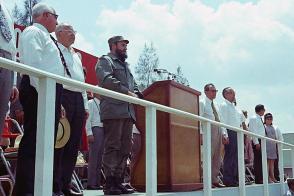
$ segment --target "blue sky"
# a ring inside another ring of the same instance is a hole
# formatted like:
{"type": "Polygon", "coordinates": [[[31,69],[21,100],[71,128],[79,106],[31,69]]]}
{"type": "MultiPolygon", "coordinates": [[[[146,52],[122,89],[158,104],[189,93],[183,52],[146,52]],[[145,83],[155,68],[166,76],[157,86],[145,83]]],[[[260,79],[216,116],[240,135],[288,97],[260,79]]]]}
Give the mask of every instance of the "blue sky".
{"type": "MultiPolygon", "coordinates": [[[[71,23],[78,32],[76,46],[96,56],[100,56],[108,52],[107,40],[111,35],[122,34],[130,40],[129,49],[129,61],[134,68],[145,42],[153,42],[157,50],[160,60],[160,66],[174,73],[177,65],[181,65],[184,73],[190,82],[191,87],[201,91],[206,83],[213,82],[220,91],[225,87],[230,86],[236,89],[238,105],[240,109],[248,110],[251,116],[253,114],[255,105],[261,103],[265,105],[266,109],[274,115],[274,123],[278,125],[283,132],[294,132],[293,126],[294,118],[294,87],[294,64],[294,0],[288,0],[210,0],[93,0],[81,1],[59,0],[43,0],[54,7],[60,16],[59,21],[71,23]]],[[[21,4],[23,0],[4,0],[11,8],[14,3],[21,4]]],[[[222,102],[221,91],[218,95],[218,103],[222,102]]]]}

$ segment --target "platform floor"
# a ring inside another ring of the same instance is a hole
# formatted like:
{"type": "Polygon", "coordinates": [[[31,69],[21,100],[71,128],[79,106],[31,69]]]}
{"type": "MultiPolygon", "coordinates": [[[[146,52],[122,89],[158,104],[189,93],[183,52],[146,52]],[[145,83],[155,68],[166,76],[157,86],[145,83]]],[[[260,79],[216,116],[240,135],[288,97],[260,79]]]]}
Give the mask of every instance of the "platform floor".
{"type": "MultiPolygon", "coordinates": [[[[213,189],[213,191],[212,195],[215,196],[236,196],[240,195],[239,193],[239,189],[238,187],[234,187],[232,188],[221,188],[213,189]]],[[[263,195],[263,186],[261,185],[250,185],[246,186],[246,195],[251,196],[259,196],[263,195]]],[[[192,192],[175,192],[159,193],[156,195],[165,196],[203,196],[203,191],[194,191],[192,192]]],[[[281,185],[279,184],[269,184],[269,196],[280,196],[281,194],[281,185]]],[[[99,196],[104,195],[102,190],[97,191],[93,190],[86,190],[83,192],[85,196],[99,196]]],[[[139,196],[147,195],[144,193],[135,193],[134,194],[130,194],[128,195],[139,196]]],[[[286,182],[284,185],[285,187],[285,192],[288,188],[286,182]]],[[[129,194],[125,194],[123,195],[127,195],[129,194]]]]}

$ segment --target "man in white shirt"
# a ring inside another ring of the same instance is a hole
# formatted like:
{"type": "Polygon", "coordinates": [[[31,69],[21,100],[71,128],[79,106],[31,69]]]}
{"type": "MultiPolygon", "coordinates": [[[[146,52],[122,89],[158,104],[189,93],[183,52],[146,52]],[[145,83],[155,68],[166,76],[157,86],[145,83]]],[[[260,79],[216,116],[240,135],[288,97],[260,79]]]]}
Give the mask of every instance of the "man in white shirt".
{"type": "MultiPolygon", "coordinates": [[[[71,130],[71,134],[69,140],[66,145],[62,148],[56,150],[56,154],[61,160],[59,165],[55,164],[55,175],[54,180],[55,188],[57,188],[56,193],[61,191],[66,195],[83,195],[80,193],[74,192],[71,188],[71,179],[73,171],[74,170],[77,158],[79,146],[81,141],[83,127],[85,121],[88,116],[88,103],[87,94],[85,90],[79,89],[64,85],[63,87],[62,104],[65,110],[65,114],[70,124],[71,130]]],[[[72,46],[75,40],[75,33],[76,33],[71,25],[64,23],[62,23],[57,25],[55,32],[57,39],[58,43],[58,47],[61,53],[62,58],[67,68],[66,72],[70,73],[65,76],[67,77],[81,82],[85,82],[85,79],[81,60],[78,55],[74,50],[72,46]]]]}
{"type": "MultiPolygon", "coordinates": [[[[225,144],[229,143],[226,130],[213,125],[211,125],[211,152],[212,164],[211,162],[212,168],[212,185],[216,187],[224,187],[224,185],[223,184],[219,182],[218,175],[220,170],[221,162],[221,151],[222,141],[224,145],[225,144]]],[[[200,116],[216,121],[220,122],[221,118],[217,104],[213,101],[216,97],[217,91],[214,85],[215,84],[209,84],[205,85],[204,89],[205,97],[204,99],[200,100],[199,110],[200,116]]],[[[201,131],[206,131],[206,123],[201,123],[201,131]]]]}
{"type": "Polygon", "coordinates": [[[87,119],[86,130],[88,139],[89,147],[89,153],[88,170],[88,174],[87,189],[90,190],[97,190],[102,189],[101,182],[102,157],[103,153],[104,145],[104,136],[103,123],[101,122],[100,115],[100,97],[98,94],[94,93],[94,98],[88,101],[89,109],[89,118],[87,119]]]}
{"type": "MultiPolygon", "coordinates": [[[[229,142],[224,146],[225,152],[223,163],[223,183],[227,186],[238,186],[238,162],[237,133],[234,131],[227,129],[228,137],[229,138],[229,142]]],[[[226,87],[228,88],[224,88],[222,94],[225,100],[224,101],[220,106],[220,113],[222,118],[222,122],[228,125],[230,125],[239,128],[241,123],[240,119],[240,115],[234,104],[235,100],[235,91],[230,87],[226,87]]]]}
{"type": "MultiPolygon", "coordinates": [[[[20,39],[20,54],[21,62],[39,69],[63,76],[65,72],[64,67],[61,61],[58,50],[52,39],[50,37],[50,33],[55,30],[58,16],[53,8],[43,3],[39,3],[33,7],[32,14],[34,24],[28,27],[24,30],[20,39]]],[[[38,79],[27,75],[23,75],[20,87],[20,101],[23,107],[25,117],[24,118],[24,134],[19,146],[18,155],[15,190],[17,196],[32,195],[34,194],[34,182],[35,160],[36,143],[37,123],[38,86],[38,79]]],[[[56,86],[55,121],[55,136],[60,116],[62,85],[58,84],[56,86]]]]}
{"type": "MultiPolygon", "coordinates": [[[[12,60],[15,60],[16,52],[16,48],[14,30],[14,23],[11,16],[1,0],[0,1],[0,57],[12,60]]],[[[1,137],[4,126],[4,120],[9,108],[8,104],[9,100],[13,102],[18,98],[18,90],[13,84],[16,84],[16,81],[13,82],[14,78],[13,75],[13,71],[8,70],[0,67],[0,87],[1,91],[0,96],[0,140],[1,142],[1,137]]]]}
{"type": "MultiPolygon", "coordinates": [[[[262,166],[261,147],[261,140],[255,137],[252,138],[253,142],[254,162],[255,184],[261,184],[263,183],[262,166]]],[[[265,110],[264,105],[258,104],[260,105],[256,105],[255,110],[256,114],[249,119],[249,131],[260,135],[265,136],[265,128],[262,119],[263,114],[264,116],[265,110]]]]}

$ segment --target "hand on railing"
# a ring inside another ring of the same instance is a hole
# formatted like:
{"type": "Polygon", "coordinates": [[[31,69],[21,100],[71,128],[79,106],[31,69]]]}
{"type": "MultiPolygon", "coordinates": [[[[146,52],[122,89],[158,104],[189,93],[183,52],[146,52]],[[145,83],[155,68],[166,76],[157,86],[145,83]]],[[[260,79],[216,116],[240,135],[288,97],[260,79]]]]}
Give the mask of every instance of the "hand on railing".
{"type": "Polygon", "coordinates": [[[131,96],[136,97],[134,98],[138,98],[138,96],[134,93],[130,91],[128,91],[128,95],[131,96]]]}

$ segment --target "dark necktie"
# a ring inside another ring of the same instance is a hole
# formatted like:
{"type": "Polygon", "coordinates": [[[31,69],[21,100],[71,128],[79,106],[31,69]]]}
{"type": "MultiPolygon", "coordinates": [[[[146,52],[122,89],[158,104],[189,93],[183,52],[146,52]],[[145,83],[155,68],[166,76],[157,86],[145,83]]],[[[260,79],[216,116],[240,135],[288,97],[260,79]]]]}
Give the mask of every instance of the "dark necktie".
{"type": "Polygon", "coordinates": [[[57,42],[53,36],[51,34],[50,37],[52,39],[56,46],[59,52],[61,60],[67,75],[70,77],[71,77],[71,75],[67,65],[64,57],[59,47],[57,42]]]}
{"type": "Polygon", "coordinates": [[[265,134],[266,137],[267,135],[266,126],[265,128],[264,123],[261,117],[260,119],[264,128],[265,134]]]}
{"type": "Polygon", "coordinates": [[[2,7],[0,3],[0,31],[2,35],[8,43],[9,41],[10,43],[11,38],[12,40],[12,35],[10,30],[9,27],[7,20],[4,14],[4,10],[2,10],[2,7]]]}
{"type": "Polygon", "coordinates": [[[211,105],[215,119],[215,121],[220,122],[219,116],[214,105],[213,101],[212,100],[211,105]]]}

